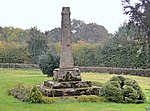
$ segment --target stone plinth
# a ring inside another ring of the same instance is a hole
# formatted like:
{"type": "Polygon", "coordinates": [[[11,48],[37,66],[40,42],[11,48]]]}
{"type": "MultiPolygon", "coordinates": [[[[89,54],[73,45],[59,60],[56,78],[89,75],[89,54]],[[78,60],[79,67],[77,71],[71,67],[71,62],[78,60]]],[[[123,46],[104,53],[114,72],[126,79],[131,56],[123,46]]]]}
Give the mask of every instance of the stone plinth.
{"type": "Polygon", "coordinates": [[[99,95],[100,89],[101,89],[100,87],[92,86],[90,81],[77,81],[63,82],[59,82],[47,80],[45,82],[44,80],[44,85],[37,85],[37,86],[41,91],[44,96],[53,97],[71,96],[89,95],[99,95]]]}
{"type": "Polygon", "coordinates": [[[77,68],[57,68],[59,69],[55,69],[53,72],[53,76],[54,74],[53,79],[53,80],[61,82],[68,81],[81,81],[80,72],[81,71],[77,68]]]}
{"type": "Polygon", "coordinates": [[[75,81],[63,82],[59,82],[47,80],[45,81],[44,82],[44,86],[46,86],[50,88],[56,89],[67,88],[81,88],[88,87],[92,87],[92,85],[91,81],[75,81]]]}

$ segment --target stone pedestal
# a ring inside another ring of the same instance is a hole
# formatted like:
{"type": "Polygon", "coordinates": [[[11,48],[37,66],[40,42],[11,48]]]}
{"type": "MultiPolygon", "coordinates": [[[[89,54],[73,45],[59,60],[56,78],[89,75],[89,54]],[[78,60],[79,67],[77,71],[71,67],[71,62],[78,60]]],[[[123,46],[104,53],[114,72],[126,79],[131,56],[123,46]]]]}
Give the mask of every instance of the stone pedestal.
{"type": "Polygon", "coordinates": [[[56,81],[62,82],[69,81],[81,81],[80,70],[77,68],[57,68],[59,69],[55,69],[53,72],[53,80],[56,81]]]}
{"type": "Polygon", "coordinates": [[[80,70],[77,68],[59,68],[57,69],[56,69],[52,72],[54,73],[53,80],[46,80],[44,81],[44,85],[37,85],[37,86],[41,91],[44,96],[53,97],[58,97],[69,96],[73,96],[77,97],[75,96],[86,95],[99,95],[101,87],[100,89],[100,87],[92,86],[92,85],[91,81],[81,81],[80,70]]]}
{"type": "Polygon", "coordinates": [[[81,81],[80,70],[77,68],[59,68],[57,69],[56,69],[52,72],[54,73],[53,80],[46,80],[44,81],[44,85],[37,85],[37,86],[41,91],[43,95],[50,97],[57,97],[68,96],[72,96],[89,95],[99,95],[101,87],[100,89],[100,87],[92,86],[92,85],[91,81],[81,81]]]}
{"type": "Polygon", "coordinates": [[[69,96],[73,96],[77,97],[75,96],[86,95],[99,95],[100,89],[100,87],[92,86],[91,81],[77,81],[63,82],[59,82],[47,80],[45,82],[44,80],[44,85],[37,85],[38,89],[39,87],[41,91],[44,96],[53,97],[58,97],[69,96]]]}

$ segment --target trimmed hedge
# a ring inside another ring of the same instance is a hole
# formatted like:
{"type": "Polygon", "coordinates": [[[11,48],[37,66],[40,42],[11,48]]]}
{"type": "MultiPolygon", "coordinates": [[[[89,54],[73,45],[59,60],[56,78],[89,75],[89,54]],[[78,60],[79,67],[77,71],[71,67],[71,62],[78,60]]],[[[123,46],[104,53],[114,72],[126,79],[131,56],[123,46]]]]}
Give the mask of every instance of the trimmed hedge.
{"type": "Polygon", "coordinates": [[[35,64],[27,64],[13,63],[0,63],[0,68],[11,68],[18,69],[16,68],[25,69],[39,69],[39,65],[35,64]]]}
{"type": "Polygon", "coordinates": [[[45,104],[51,104],[56,103],[59,99],[60,98],[54,97],[47,97],[43,96],[42,98],[42,102],[45,104]]]}
{"type": "MultiPolygon", "coordinates": [[[[94,72],[103,73],[118,74],[133,75],[139,76],[150,77],[150,69],[138,69],[124,68],[120,68],[104,67],[77,67],[79,68],[81,72],[94,72]]],[[[0,68],[13,68],[28,69],[33,69],[31,68],[35,69],[39,69],[39,65],[35,64],[28,64],[12,63],[0,63],[0,68]]]]}
{"type": "Polygon", "coordinates": [[[77,102],[102,102],[103,101],[102,97],[101,97],[94,95],[82,95],[77,98],[77,102]]]}
{"type": "Polygon", "coordinates": [[[133,75],[139,76],[150,77],[150,69],[137,69],[125,68],[121,68],[107,67],[79,67],[80,71],[83,72],[94,72],[103,73],[118,74],[133,75]]]}
{"type": "Polygon", "coordinates": [[[29,54],[28,47],[23,45],[21,46],[20,46],[16,44],[12,44],[10,43],[9,45],[9,42],[6,46],[6,44],[2,47],[0,47],[0,63],[22,63],[27,64],[31,63],[31,55],[29,54]]]}

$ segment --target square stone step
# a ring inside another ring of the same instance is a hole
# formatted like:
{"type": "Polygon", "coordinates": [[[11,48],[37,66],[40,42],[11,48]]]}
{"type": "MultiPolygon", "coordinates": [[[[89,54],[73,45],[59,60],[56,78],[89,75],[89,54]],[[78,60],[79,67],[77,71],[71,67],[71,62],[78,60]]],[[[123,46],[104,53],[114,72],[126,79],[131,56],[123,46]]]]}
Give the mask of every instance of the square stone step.
{"type": "Polygon", "coordinates": [[[78,88],[64,88],[56,89],[50,88],[46,86],[42,85],[37,85],[37,86],[41,91],[43,95],[50,97],[57,97],[68,96],[72,96],[87,95],[92,95],[90,94],[95,95],[99,95],[101,87],[91,86],[93,87],[78,88]]]}
{"type": "Polygon", "coordinates": [[[92,85],[91,81],[74,81],[64,82],[60,82],[48,80],[47,80],[45,81],[44,82],[44,86],[46,86],[50,88],[56,89],[63,88],[78,88],[91,87],[92,85]]]}

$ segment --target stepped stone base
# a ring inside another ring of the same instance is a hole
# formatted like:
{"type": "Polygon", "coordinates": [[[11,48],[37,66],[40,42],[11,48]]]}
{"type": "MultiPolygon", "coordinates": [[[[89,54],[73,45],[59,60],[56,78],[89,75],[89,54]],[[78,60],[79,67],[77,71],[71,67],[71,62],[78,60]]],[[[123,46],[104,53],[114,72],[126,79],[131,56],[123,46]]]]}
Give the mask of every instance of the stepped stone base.
{"type": "Polygon", "coordinates": [[[50,88],[56,89],[67,88],[78,88],[91,87],[92,85],[91,81],[74,81],[64,82],[60,82],[47,80],[45,81],[44,82],[44,86],[46,86],[50,88]]]}
{"type": "Polygon", "coordinates": [[[51,80],[46,80],[44,81],[44,85],[37,85],[37,86],[41,91],[43,95],[50,97],[57,97],[68,96],[72,96],[89,95],[99,95],[100,89],[100,87],[92,86],[92,85],[91,81],[81,81],[80,70],[77,68],[58,68],[53,71],[53,78],[52,82],[51,80]]]}
{"type": "Polygon", "coordinates": [[[55,97],[68,96],[72,96],[87,95],[99,95],[100,89],[100,87],[92,86],[91,85],[91,81],[76,81],[64,82],[60,82],[52,81],[46,80],[48,81],[44,81],[44,85],[37,85],[37,86],[41,91],[43,95],[50,97],[55,97]]]}

